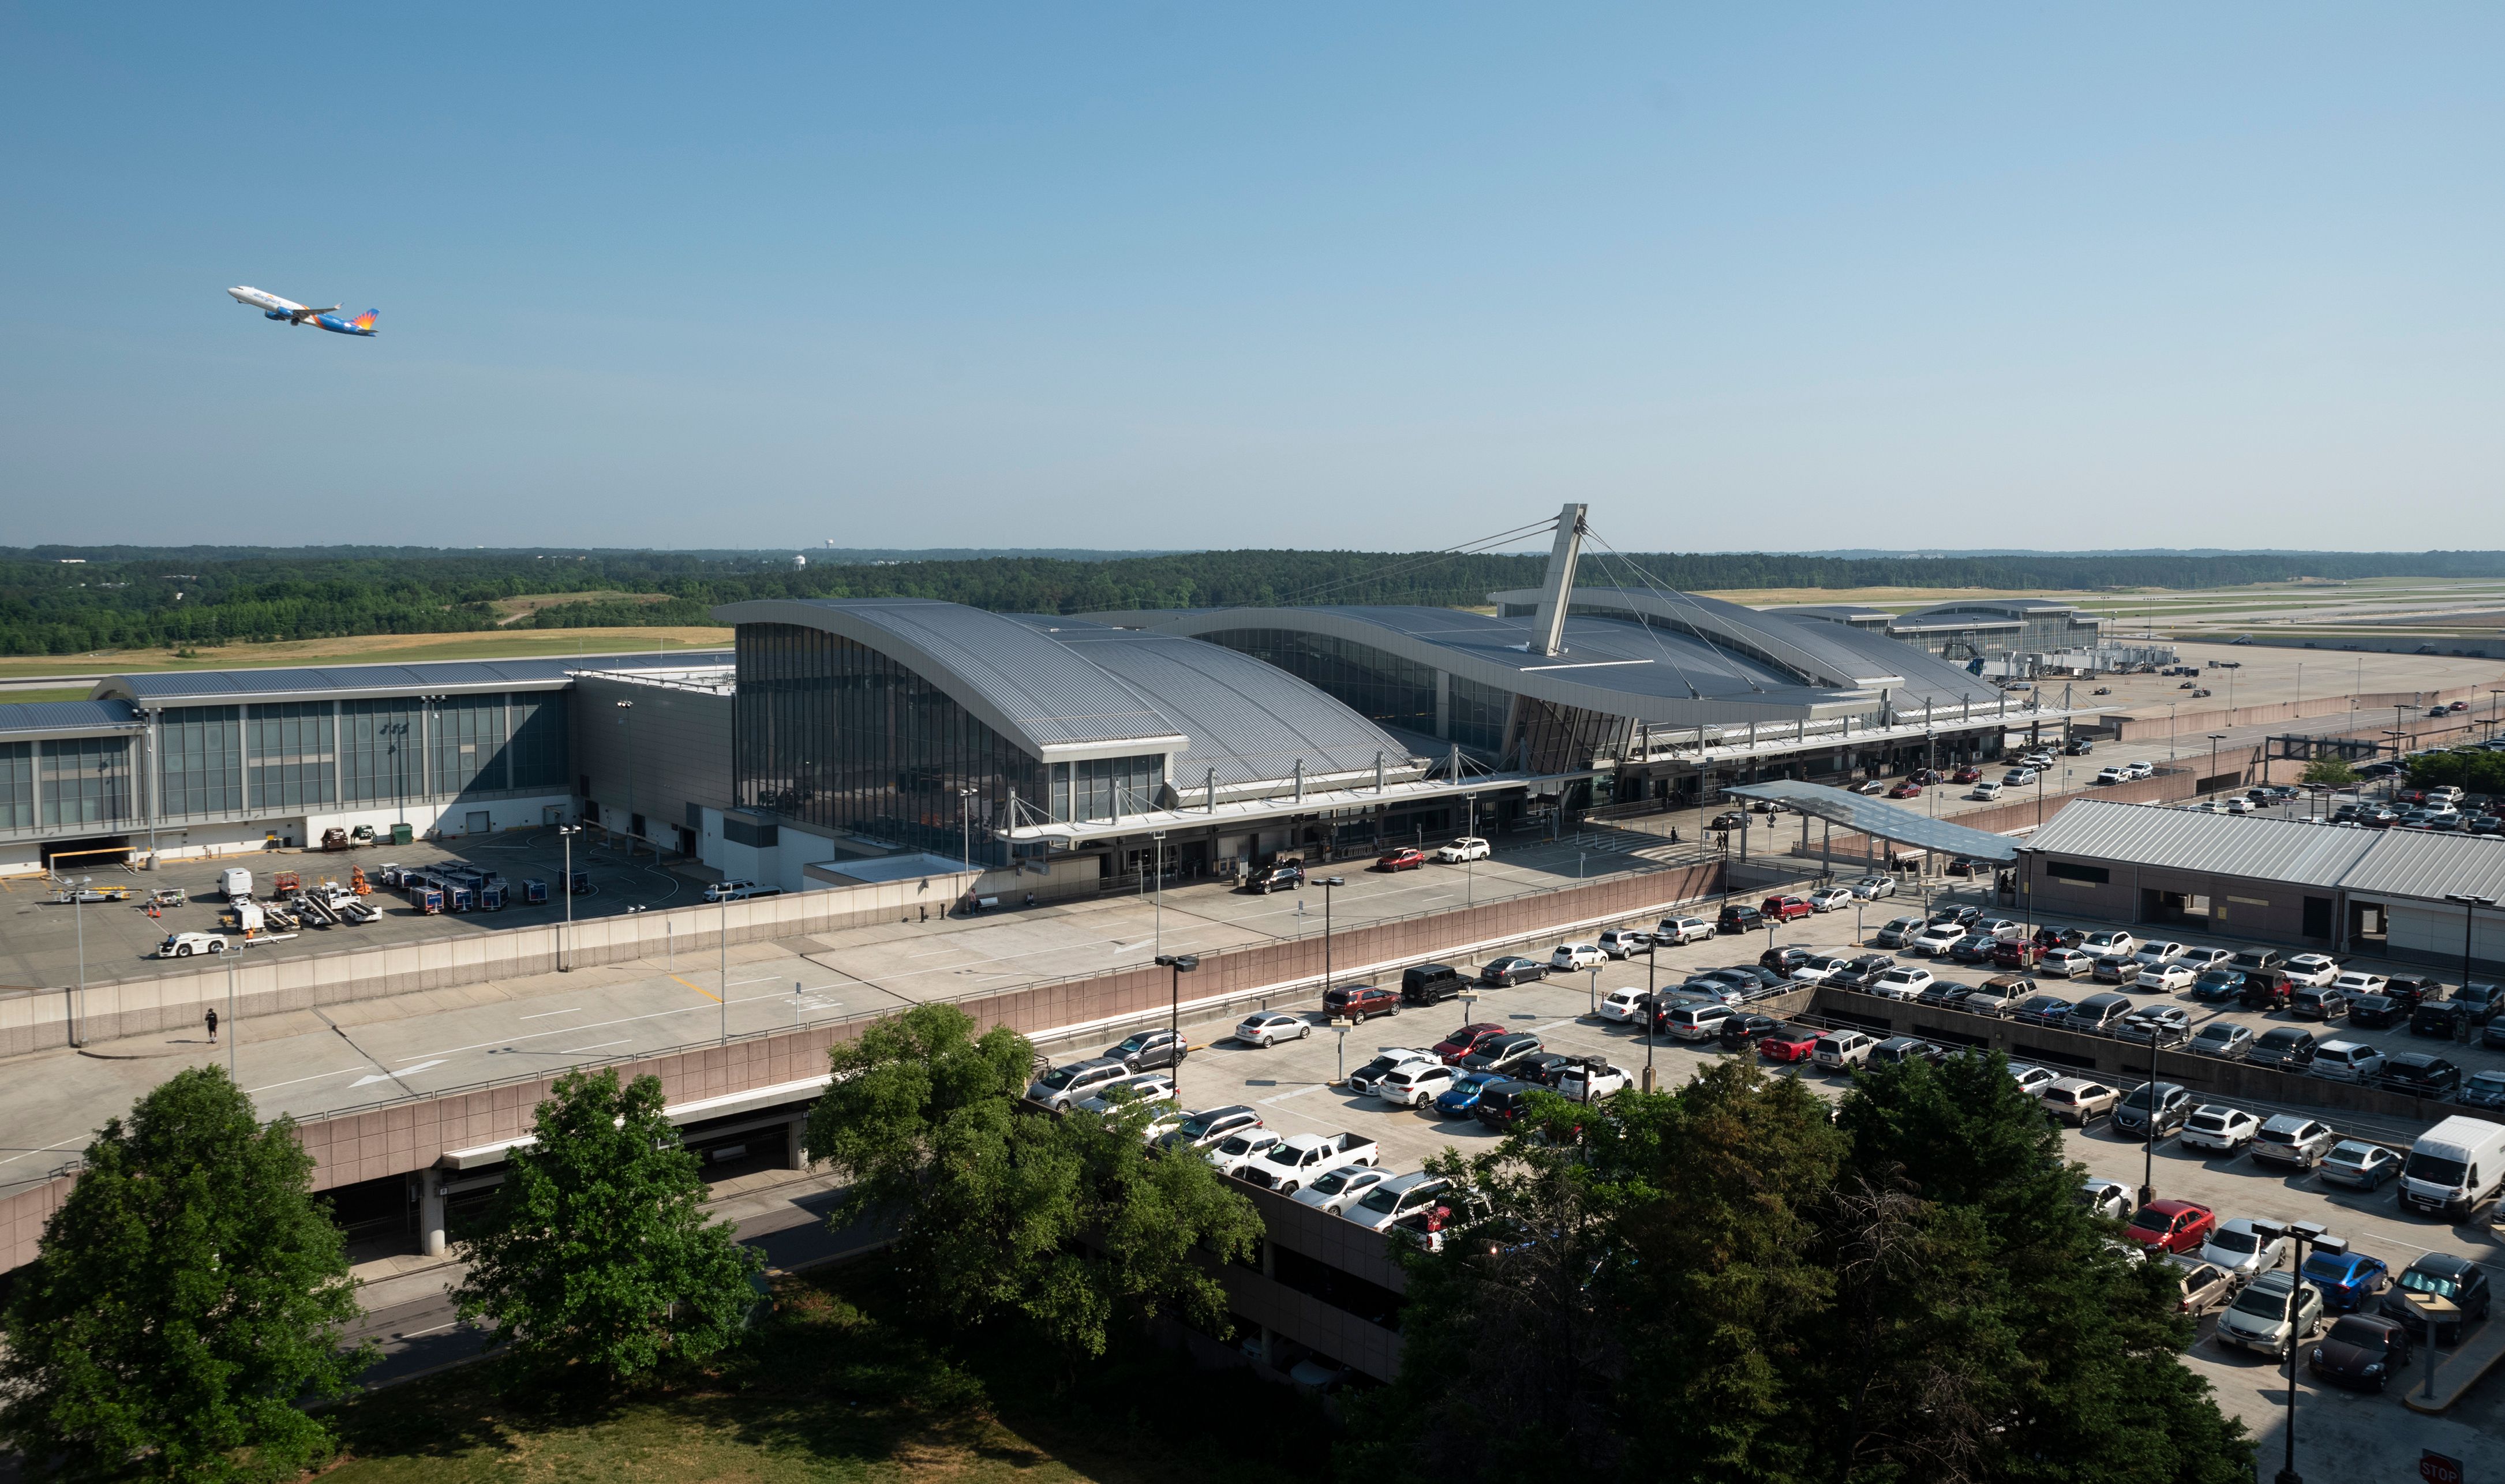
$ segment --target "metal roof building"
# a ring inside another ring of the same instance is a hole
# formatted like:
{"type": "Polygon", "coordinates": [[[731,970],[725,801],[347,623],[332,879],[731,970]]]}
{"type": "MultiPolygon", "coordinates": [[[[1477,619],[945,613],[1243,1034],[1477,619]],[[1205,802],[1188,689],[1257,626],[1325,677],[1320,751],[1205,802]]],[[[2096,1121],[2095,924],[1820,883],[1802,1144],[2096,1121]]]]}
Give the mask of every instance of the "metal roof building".
{"type": "Polygon", "coordinates": [[[2505,840],[2411,830],[2375,830],[2089,799],[2072,802],[2033,836],[2023,850],[2028,896],[2040,915],[2076,914],[2107,920],[2187,927],[2339,952],[2368,953],[2455,968],[2470,956],[2476,973],[2505,970],[2505,924],[2484,905],[2459,901],[2460,897],[2505,902],[2505,840]]]}

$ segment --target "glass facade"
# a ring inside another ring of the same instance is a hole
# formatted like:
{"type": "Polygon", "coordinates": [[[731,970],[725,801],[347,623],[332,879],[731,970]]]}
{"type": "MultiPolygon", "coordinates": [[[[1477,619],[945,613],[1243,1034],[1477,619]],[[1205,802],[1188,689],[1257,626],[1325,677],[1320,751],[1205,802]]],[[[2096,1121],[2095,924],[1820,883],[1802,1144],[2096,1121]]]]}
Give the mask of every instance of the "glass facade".
{"type": "Polygon", "coordinates": [[[114,824],[132,817],[130,740],[126,735],[54,740],[42,743],[38,770],[41,821],[46,826],[75,826],[114,824]]]}
{"type": "Polygon", "coordinates": [[[1457,676],[1450,676],[1450,727],[1447,740],[1493,755],[1502,751],[1512,696],[1509,692],[1457,676]]]}
{"type": "Polygon", "coordinates": [[[508,752],[511,789],[564,791],[569,785],[567,712],[565,696],[554,692],[518,692],[508,697],[512,734],[508,752]]]}
{"type": "Polygon", "coordinates": [[[257,809],[298,809],[330,805],[335,801],[334,702],[256,704],[247,708],[246,733],[251,804],[257,809]]]}
{"type": "Polygon", "coordinates": [[[435,794],[452,795],[508,789],[506,697],[502,694],[447,696],[435,704],[428,722],[431,758],[430,777],[435,794]]]}
{"type": "Polygon", "coordinates": [[[988,829],[1006,824],[1012,793],[1030,810],[1045,808],[1045,771],[1038,760],[971,716],[931,683],[890,656],[838,635],[797,625],[745,624],[737,632],[737,689],[734,706],[733,787],[738,802],[806,823],[950,855],[962,853],[964,820],[970,816],[976,861],[1004,865],[1006,846],[985,838],[988,829]]]}
{"type": "Polygon", "coordinates": [[[210,815],[240,812],[245,809],[241,708],[234,705],[167,709],[159,724],[159,795],[161,812],[168,817],[210,815]]]}
{"type": "Polygon", "coordinates": [[[1330,636],[1277,629],[1224,630],[1201,636],[1206,641],[1252,655],[1294,675],[1377,723],[1429,735],[1437,735],[1436,669],[1400,658],[1374,648],[1330,636]]]}
{"type": "Polygon", "coordinates": [[[0,743],[0,830],[27,829],[36,826],[36,771],[33,742],[28,741],[0,743]]]}
{"type": "Polygon", "coordinates": [[[344,701],[338,704],[339,768],[342,801],[349,803],[377,803],[426,795],[423,761],[414,749],[421,730],[420,703],[412,699],[380,698],[344,701]]]}
{"type": "Polygon", "coordinates": [[[1523,700],[1522,725],[1519,742],[1519,765],[1535,774],[1577,771],[1591,766],[1596,759],[1622,754],[1634,724],[1626,718],[1548,702],[1526,696],[1523,700]]]}
{"type": "Polygon", "coordinates": [[[1163,754],[1057,762],[1050,765],[1050,818],[1063,822],[1109,821],[1156,809],[1165,780],[1163,754]]]}

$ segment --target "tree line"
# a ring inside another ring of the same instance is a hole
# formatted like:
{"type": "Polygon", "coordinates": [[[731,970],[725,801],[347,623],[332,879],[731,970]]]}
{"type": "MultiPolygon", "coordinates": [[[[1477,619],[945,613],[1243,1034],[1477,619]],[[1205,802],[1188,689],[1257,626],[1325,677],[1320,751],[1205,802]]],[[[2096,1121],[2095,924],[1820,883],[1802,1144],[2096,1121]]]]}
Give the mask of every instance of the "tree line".
{"type": "MultiPolygon", "coordinates": [[[[540,628],[701,624],[715,604],[758,598],[933,597],[995,611],[1057,614],[1175,607],[1325,603],[1475,605],[1493,590],[1537,585],[1546,556],[1258,549],[1094,556],[1036,553],[847,561],[847,553],[814,553],[804,569],[776,553],[441,549],[397,548],[0,548],[0,654],[47,654],[406,633],[455,633],[500,627],[499,600],[526,595],[617,592],[661,595],[665,602],[627,603],[592,597],[546,606],[516,624],[540,628]]],[[[2156,586],[2190,589],[2302,579],[2505,577],[2505,551],[2411,553],[2245,553],[2195,556],[2136,554],[1843,558],[1768,553],[1596,553],[1586,557],[1583,582],[1699,590],[1972,587],[2079,593],[2156,586]]]]}

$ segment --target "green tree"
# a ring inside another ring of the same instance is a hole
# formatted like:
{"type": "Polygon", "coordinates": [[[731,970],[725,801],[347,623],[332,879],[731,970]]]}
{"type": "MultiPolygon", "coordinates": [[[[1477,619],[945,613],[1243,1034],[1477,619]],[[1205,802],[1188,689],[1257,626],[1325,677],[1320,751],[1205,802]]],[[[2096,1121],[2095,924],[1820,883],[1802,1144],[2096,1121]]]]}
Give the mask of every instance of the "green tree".
{"type": "Polygon", "coordinates": [[[737,1245],[730,1223],[707,1223],[698,1162],[664,1116],[660,1080],[645,1075],[620,1087],[615,1069],[562,1076],[537,1111],[532,1143],[515,1148],[496,1199],[475,1225],[460,1232],[461,1253],[471,1269],[455,1292],[460,1316],[493,1323],[489,1349],[505,1353],[523,1374],[549,1375],[572,1366],[604,1383],[633,1381],[675,1363],[699,1363],[734,1342],[757,1296],[749,1279],[762,1259],[737,1245]]]}
{"type": "Polygon", "coordinates": [[[1171,1310],[1207,1326],[1223,1321],[1224,1294],[1194,1251],[1221,1259],[1247,1254],[1261,1226],[1248,1200],[1222,1187],[1204,1160],[1153,1155],[1143,1148],[1147,1107],[1122,1108],[1111,1119],[1050,1115],[1019,1107],[1034,1060],[1028,1042],[1004,1026],[974,1037],[972,1020],[952,1005],[925,1005],[869,1028],[859,1042],[830,1050],[835,1080],[810,1113],[806,1148],[853,1181],[831,1222],[883,1219],[897,1229],[896,1256],[915,1304],[930,1318],[967,1327],[1012,1318],[1032,1325],[1074,1356],[1102,1354],[1110,1327],[1171,1310]]]}
{"type": "Polygon", "coordinates": [[[47,1224],[37,1263],[21,1274],[6,1319],[7,1348],[0,1361],[0,1432],[34,1465],[81,1477],[139,1472],[204,1479],[293,1474],[330,1453],[330,1426],[300,1408],[301,1400],[342,1395],[376,1354],[370,1346],[340,1350],[335,1329],[359,1314],[341,1233],[310,1191],[313,1161],[298,1143],[292,1119],[261,1127],[248,1097],[215,1067],[186,1070],[146,1094],[125,1119],[110,1119],[85,1152],[85,1172],[47,1224]]]}
{"type": "Polygon", "coordinates": [[[2305,784],[2331,787],[2350,787],[2358,781],[2354,768],[2346,760],[2335,758],[2318,758],[2309,762],[2300,778],[2305,784]]]}

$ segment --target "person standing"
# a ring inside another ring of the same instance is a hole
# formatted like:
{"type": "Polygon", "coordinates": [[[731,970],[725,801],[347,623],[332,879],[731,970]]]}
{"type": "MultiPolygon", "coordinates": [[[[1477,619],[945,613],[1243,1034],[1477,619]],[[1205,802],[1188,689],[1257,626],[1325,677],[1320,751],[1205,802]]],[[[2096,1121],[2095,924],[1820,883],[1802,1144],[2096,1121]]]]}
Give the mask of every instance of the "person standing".
{"type": "Polygon", "coordinates": [[[204,1019],[210,1044],[216,1044],[219,1022],[219,1014],[213,1007],[206,1010],[204,1019]]]}

